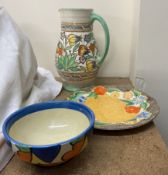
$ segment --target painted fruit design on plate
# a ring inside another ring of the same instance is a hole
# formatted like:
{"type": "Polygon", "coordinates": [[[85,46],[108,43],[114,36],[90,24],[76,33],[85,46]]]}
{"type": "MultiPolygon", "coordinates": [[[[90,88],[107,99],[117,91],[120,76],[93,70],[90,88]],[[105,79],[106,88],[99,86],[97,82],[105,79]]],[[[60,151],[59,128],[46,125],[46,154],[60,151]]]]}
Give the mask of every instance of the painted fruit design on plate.
{"type": "Polygon", "coordinates": [[[147,101],[147,97],[143,95],[138,91],[136,90],[124,91],[119,90],[121,89],[102,86],[97,86],[92,89],[92,90],[88,92],[82,91],[75,92],[69,99],[74,101],[83,103],[87,106],[91,108],[95,114],[96,118],[96,124],[108,124],[106,123],[115,124],[123,123],[126,124],[134,124],[142,120],[148,119],[151,115],[151,113],[146,109],[149,107],[149,103],[147,101]]]}

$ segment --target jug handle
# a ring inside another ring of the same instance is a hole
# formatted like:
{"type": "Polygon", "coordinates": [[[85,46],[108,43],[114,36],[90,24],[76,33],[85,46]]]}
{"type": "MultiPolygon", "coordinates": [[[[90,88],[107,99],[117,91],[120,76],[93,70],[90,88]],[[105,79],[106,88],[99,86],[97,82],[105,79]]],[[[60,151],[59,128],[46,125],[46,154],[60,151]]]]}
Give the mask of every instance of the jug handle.
{"type": "Polygon", "coordinates": [[[101,25],[102,26],[105,33],[105,47],[104,51],[102,55],[100,55],[100,57],[98,61],[98,65],[101,65],[104,61],[107,55],[109,49],[110,41],[110,37],[109,30],[107,24],[104,19],[100,16],[94,13],[92,13],[91,16],[91,22],[93,23],[94,21],[98,21],[101,25]]]}

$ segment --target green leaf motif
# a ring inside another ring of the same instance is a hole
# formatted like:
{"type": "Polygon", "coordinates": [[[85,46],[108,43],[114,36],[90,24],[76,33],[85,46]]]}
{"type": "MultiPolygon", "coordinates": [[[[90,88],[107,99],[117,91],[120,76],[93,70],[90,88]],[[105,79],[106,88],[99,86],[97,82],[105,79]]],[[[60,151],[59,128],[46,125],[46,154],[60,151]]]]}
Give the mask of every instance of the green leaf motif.
{"type": "Polygon", "coordinates": [[[120,92],[120,90],[116,88],[108,87],[107,90],[108,88],[108,92],[110,92],[110,93],[114,91],[120,92]]]}
{"type": "Polygon", "coordinates": [[[134,105],[134,102],[129,100],[123,100],[122,98],[121,102],[122,100],[125,104],[126,102],[127,107],[128,106],[134,105]]]}
{"type": "Polygon", "coordinates": [[[64,66],[65,72],[68,68],[68,57],[65,57],[64,61],[63,59],[64,63],[64,66]]]}
{"type": "Polygon", "coordinates": [[[73,51],[74,52],[76,52],[78,49],[80,45],[80,42],[79,42],[74,46],[73,51]]]}
{"type": "Polygon", "coordinates": [[[75,59],[72,57],[68,57],[68,63],[69,67],[73,67],[77,66],[75,62],[75,59]]]}
{"type": "Polygon", "coordinates": [[[83,95],[84,91],[77,91],[73,93],[68,99],[68,100],[77,101],[77,99],[81,97],[83,95]]]}
{"type": "Polygon", "coordinates": [[[148,105],[146,102],[142,102],[144,103],[141,103],[140,107],[144,109],[145,109],[149,106],[148,105]]]}
{"type": "Polygon", "coordinates": [[[63,69],[63,66],[61,64],[57,64],[57,68],[59,69],[63,69]]]}
{"type": "Polygon", "coordinates": [[[141,92],[140,92],[136,90],[133,91],[135,96],[137,97],[141,95],[141,92]]]}
{"type": "Polygon", "coordinates": [[[79,71],[80,69],[80,68],[76,62],[75,63],[75,58],[71,56],[62,56],[58,58],[57,68],[61,70],[68,71],[79,71]]]}
{"type": "Polygon", "coordinates": [[[59,69],[63,69],[64,65],[63,67],[63,58],[61,57],[58,58],[57,67],[59,69]]]}
{"type": "Polygon", "coordinates": [[[66,50],[70,50],[72,47],[73,46],[68,46],[64,49],[66,50]]]}
{"type": "Polygon", "coordinates": [[[88,97],[92,97],[97,98],[99,96],[94,92],[90,92],[90,95],[89,93],[88,97]]]}

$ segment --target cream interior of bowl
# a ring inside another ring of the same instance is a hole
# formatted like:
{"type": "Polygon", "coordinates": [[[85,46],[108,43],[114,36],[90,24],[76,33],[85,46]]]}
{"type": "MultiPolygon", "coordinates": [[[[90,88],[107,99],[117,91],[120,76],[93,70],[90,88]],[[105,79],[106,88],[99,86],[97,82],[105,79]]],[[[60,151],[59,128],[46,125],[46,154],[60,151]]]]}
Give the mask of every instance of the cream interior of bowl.
{"type": "Polygon", "coordinates": [[[53,109],[45,110],[33,113],[21,118],[14,123],[11,127],[9,131],[9,135],[15,140],[25,144],[38,145],[45,145],[52,144],[65,141],[74,137],[78,135],[84,131],[89,125],[89,119],[82,113],[78,111],[69,109],[61,108],[57,108],[53,109]]]}

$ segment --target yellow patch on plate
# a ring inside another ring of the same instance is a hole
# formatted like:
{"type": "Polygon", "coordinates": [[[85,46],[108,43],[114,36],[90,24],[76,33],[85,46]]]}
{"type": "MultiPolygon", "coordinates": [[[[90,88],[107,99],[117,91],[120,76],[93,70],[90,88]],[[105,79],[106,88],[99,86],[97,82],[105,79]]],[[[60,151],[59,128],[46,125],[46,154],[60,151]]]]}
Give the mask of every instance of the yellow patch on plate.
{"type": "Polygon", "coordinates": [[[96,120],[97,121],[98,121],[106,123],[118,123],[125,122],[135,117],[137,115],[134,113],[127,113],[125,109],[125,103],[118,99],[108,95],[98,95],[98,97],[97,98],[91,97],[87,98],[84,104],[92,109],[95,114],[96,120]]]}

